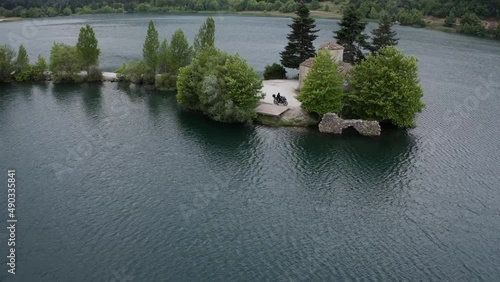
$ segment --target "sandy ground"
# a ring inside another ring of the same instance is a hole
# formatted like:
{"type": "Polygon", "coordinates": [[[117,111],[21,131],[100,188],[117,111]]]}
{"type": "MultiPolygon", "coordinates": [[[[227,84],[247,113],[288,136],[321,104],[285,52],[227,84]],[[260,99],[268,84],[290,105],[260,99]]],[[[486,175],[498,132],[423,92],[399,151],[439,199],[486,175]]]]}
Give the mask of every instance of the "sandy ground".
{"type": "Polygon", "coordinates": [[[295,98],[296,92],[295,94],[295,89],[297,89],[299,85],[299,80],[264,80],[263,85],[262,92],[267,95],[261,100],[264,102],[273,104],[273,99],[272,94],[277,94],[279,91],[280,95],[281,95],[286,97],[288,102],[288,107],[292,108],[301,106],[301,103],[295,98]]]}

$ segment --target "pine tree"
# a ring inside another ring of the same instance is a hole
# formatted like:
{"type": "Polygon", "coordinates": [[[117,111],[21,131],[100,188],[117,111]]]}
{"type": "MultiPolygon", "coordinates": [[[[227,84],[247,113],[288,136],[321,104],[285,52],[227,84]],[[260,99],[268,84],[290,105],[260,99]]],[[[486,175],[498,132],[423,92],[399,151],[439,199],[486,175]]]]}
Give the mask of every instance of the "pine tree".
{"type": "Polygon", "coordinates": [[[288,36],[287,34],[288,43],[284,51],[280,53],[281,58],[281,62],[284,67],[297,69],[302,62],[311,57],[314,57],[316,53],[312,42],[318,37],[315,33],[317,33],[315,21],[310,15],[309,10],[306,5],[302,2],[299,6],[296,12],[297,17],[294,18],[292,24],[288,26],[293,30],[288,36]]]}
{"type": "Polygon", "coordinates": [[[451,12],[450,10],[450,12],[446,18],[445,19],[444,26],[449,27],[453,27],[455,25],[456,19],[455,15],[452,10],[451,12]]]}
{"type": "Polygon", "coordinates": [[[392,30],[392,20],[388,16],[384,16],[380,19],[378,28],[372,31],[373,36],[372,46],[369,47],[372,52],[376,52],[380,49],[387,46],[393,46],[397,45],[399,39],[394,36],[396,36],[396,32],[392,30]]]}
{"type": "Polygon", "coordinates": [[[17,58],[16,61],[16,66],[18,71],[22,70],[23,69],[29,65],[29,58],[27,54],[27,52],[24,46],[22,45],[20,45],[17,58]]]}
{"type": "Polygon", "coordinates": [[[194,48],[195,52],[199,52],[201,50],[206,47],[214,47],[215,45],[215,22],[213,18],[212,17],[208,17],[206,21],[200,28],[198,33],[195,37],[193,47],[194,45],[194,48]]]}
{"type": "Polygon", "coordinates": [[[362,50],[368,48],[368,44],[366,41],[368,37],[367,35],[363,33],[367,24],[368,23],[362,22],[362,17],[352,6],[347,8],[344,12],[343,17],[340,23],[340,30],[334,32],[335,34],[334,38],[336,39],[338,44],[342,45],[344,48],[344,53],[343,57],[344,61],[353,64],[361,61],[365,57],[362,50]]]}
{"type": "Polygon", "coordinates": [[[158,65],[158,51],[160,47],[160,44],[157,30],[155,29],[154,22],[151,20],[148,27],[147,34],[143,48],[143,55],[144,61],[148,68],[150,73],[156,74],[156,70],[158,65]]]}
{"type": "Polygon", "coordinates": [[[94,31],[91,26],[87,24],[86,26],[81,28],[80,31],[78,41],[76,47],[79,58],[83,67],[88,71],[89,71],[90,66],[94,65],[98,65],[100,50],[98,47],[98,41],[96,38],[94,31]]]}

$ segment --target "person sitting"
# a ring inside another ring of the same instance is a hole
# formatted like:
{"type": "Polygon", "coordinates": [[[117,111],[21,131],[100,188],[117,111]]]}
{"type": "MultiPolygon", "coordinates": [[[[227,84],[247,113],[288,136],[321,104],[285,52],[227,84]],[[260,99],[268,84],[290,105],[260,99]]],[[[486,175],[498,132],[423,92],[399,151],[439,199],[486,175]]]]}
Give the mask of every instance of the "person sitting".
{"type": "Polygon", "coordinates": [[[279,92],[278,93],[276,97],[277,100],[280,104],[282,101],[281,96],[279,92]]]}

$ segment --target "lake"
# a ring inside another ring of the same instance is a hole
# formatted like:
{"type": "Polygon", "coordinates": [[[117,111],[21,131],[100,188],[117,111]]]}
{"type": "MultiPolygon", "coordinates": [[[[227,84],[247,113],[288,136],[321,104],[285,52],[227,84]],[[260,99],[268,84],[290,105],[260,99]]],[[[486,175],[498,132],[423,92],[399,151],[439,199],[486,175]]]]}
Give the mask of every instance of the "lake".
{"type": "MultiPolygon", "coordinates": [[[[198,114],[181,110],[173,94],[120,84],[86,85],[18,84],[0,85],[0,209],[1,281],[409,281],[500,281],[500,126],[500,42],[428,30],[397,26],[403,52],[417,56],[426,107],[416,120],[417,127],[409,130],[388,130],[379,138],[368,138],[354,135],[338,136],[323,134],[314,129],[232,125],[216,123],[198,114]],[[7,273],[7,169],[15,169],[17,187],[16,276],[7,273]]],[[[178,28],[182,28],[191,43],[205,15],[100,15],[0,23],[0,44],[24,44],[33,63],[39,53],[48,57],[53,41],[76,44],[79,28],[88,22],[95,28],[101,50],[101,66],[108,71],[116,69],[122,61],[140,57],[149,19],[154,20],[161,37],[169,37],[178,28]]],[[[238,52],[261,74],[266,64],[279,62],[279,52],[285,47],[290,19],[226,15],[214,15],[216,23],[216,46],[233,53],[238,52]]],[[[331,40],[337,20],[318,20],[319,36],[315,45],[331,40]]]]}

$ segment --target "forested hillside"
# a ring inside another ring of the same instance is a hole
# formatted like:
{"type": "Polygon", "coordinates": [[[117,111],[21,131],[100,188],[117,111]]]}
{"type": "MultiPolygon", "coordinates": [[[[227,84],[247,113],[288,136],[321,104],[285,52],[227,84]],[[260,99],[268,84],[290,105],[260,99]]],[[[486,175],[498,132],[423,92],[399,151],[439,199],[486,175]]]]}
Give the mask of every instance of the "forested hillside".
{"type": "MultiPolygon", "coordinates": [[[[214,11],[218,10],[237,11],[269,11],[294,12],[297,0],[168,0],[113,0],[107,1],[87,0],[6,0],[1,3],[0,17],[36,17],[92,13],[151,12],[174,11],[214,11]]],[[[361,14],[368,18],[376,18],[381,13],[401,17],[410,21],[415,25],[420,25],[417,21],[412,19],[420,19],[424,16],[446,17],[452,14],[458,18],[468,13],[473,13],[483,19],[500,19],[500,0],[352,0],[348,3],[344,0],[332,0],[331,5],[354,5],[361,14]]],[[[327,11],[330,6],[325,2],[320,5],[317,0],[307,0],[312,10],[323,9],[327,11]]]]}

